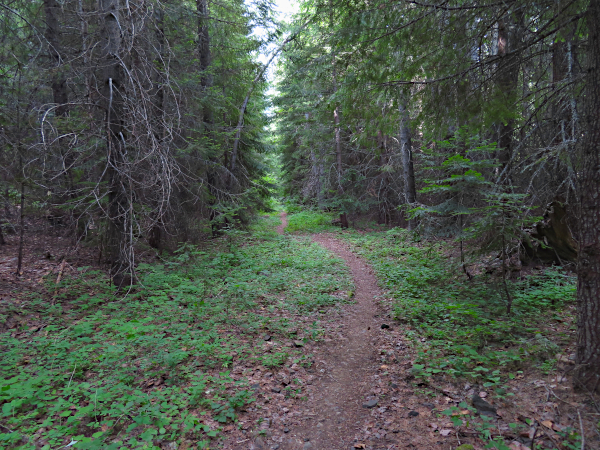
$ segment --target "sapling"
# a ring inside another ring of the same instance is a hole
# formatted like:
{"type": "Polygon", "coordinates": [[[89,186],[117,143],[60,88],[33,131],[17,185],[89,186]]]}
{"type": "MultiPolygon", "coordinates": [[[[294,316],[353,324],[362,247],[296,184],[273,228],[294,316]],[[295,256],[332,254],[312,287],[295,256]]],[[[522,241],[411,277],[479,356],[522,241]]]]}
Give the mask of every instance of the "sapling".
{"type": "Polygon", "coordinates": [[[511,314],[513,299],[508,285],[507,278],[510,271],[508,266],[509,258],[509,248],[515,248],[518,252],[522,241],[525,235],[524,229],[540,219],[531,214],[531,207],[524,206],[527,195],[523,194],[508,193],[498,189],[497,191],[488,193],[485,198],[486,204],[483,208],[477,208],[476,212],[480,215],[479,220],[475,221],[468,231],[472,238],[483,238],[484,242],[482,246],[482,251],[500,250],[501,256],[502,282],[507,304],[506,313],[511,314]]]}
{"type": "Polygon", "coordinates": [[[477,136],[466,136],[467,130],[462,127],[451,140],[436,143],[444,152],[425,151],[429,157],[437,158],[442,157],[446,159],[440,164],[429,167],[437,176],[426,181],[427,185],[420,192],[444,199],[441,203],[429,206],[422,205],[410,211],[412,216],[419,217],[423,228],[432,233],[454,236],[459,243],[461,265],[466,277],[472,278],[465,261],[464,252],[464,242],[470,240],[478,240],[483,242],[480,251],[500,251],[503,289],[506,296],[507,313],[511,312],[513,300],[508,284],[507,277],[510,271],[508,265],[510,247],[518,250],[524,235],[524,228],[540,219],[531,215],[531,208],[525,204],[526,195],[513,193],[509,191],[510,186],[499,186],[487,180],[483,174],[498,165],[492,157],[496,149],[496,144],[482,140],[477,136]]]}

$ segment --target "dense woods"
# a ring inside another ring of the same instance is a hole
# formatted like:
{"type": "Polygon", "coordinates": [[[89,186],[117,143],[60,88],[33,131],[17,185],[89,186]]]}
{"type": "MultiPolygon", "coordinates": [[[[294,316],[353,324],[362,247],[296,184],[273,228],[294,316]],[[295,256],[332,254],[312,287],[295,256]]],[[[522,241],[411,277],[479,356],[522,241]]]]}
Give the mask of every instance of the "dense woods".
{"type": "Polygon", "coordinates": [[[247,221],[248,211],[261,204],[268,191],[264,180],[264,80],[255,78],[260,69],[254,53],[266,44],[250,34],[257,23],[269,29],[273,23],[268,5],[258,5],[253,13],[242,1],[209,5],[208,1],[188,2],[55,1],[11,2],[2,5],[2,177],[6,219],[18,226],[13,205],[16,197],[22,198],[26,209],[33,204],[51,220],[63,222],[73,229],[74,239],[97,245],[119,280],[131,279],[135,268],[135,246],[142,241],[156,248],[182,241],[197,241],[232,222],[247,221]],[[238,122],[239,110],[250,87],[256,92],[246,103],[243,127],[238,122]]]}
{"type": "MultiPolygon", "coordinates": [[[[442,2],[313,2],[302,2],[302,14],[314,17],[309,29],[285,49],[280,69],[277,125],[282,150],[284,193],[299,203],[340,211],[342,225],[346,217],[369,214],[381,224],[400,224],[430,236],[453,237],[461,244],[467,239],[479,249],[499,252],[504,276],[513,268],[537,258],[560,264],[577,261],[577,240],[581,240],[580,270],[580,356],[590,388],[597,387],[600,370],[597,329],[598,310],[597,279],[598,249],[597,202],[597,164],[590,159],[598,156],[597,121],[595,42],[596,2],[442,2]]],[[[511,294],[506,290],[507,309],[510,313],[511,294]]]]}
{"type": "MultiPolygon", "coordinates": [[[[286,230],[301,231],[305,220],[326,220],[315,227],[340,226],[351,249],[362,251],[393,296],[416,303],[397,307],[395,318],[414,324],[430,313],[441,330],[436,303],[444,295],[435,282],[447,283],[449,299],[484,293],[490,273],[501,304],[440,306],[475,317],[473,305],[481,306],[481,328],[449,313],[446,317],[467,329],[465,340],[483,332],[478,352],[496,338],[505,349],[517,345],[518,323],[553,308],[568,311],[569,276],[578,278],[573,365],[568,375],[575,391],[592,397],[600,391],[600,9],[598,0],[440,0],[301,0],[296,15],[282,21],[271,0],[0,0],[0,251],[3,275],[15,281],[0,288],[1,349],[7,356],[1,392],[18,385],[37,392],[47,385],[68,393],[75,375],[74,398],[91,408],[91,393],[103,386],[106,406],[131,395],[127,414],[110,409],[77,418],[93,428],[75,448],[185,448],[144,446],[160,433],[205,448],[217,434],[216,422],[225,424],[252,400],[226,372],[194,378],[202,369],[234,366],[234,358],[252,358],[272,370],[290,359],[297,368],[303,348],[287,318],[277,327],[246,309],[284,303],[308,324],[336,299],[336,283],[344,287],[341,298],[354,288],[338,263],[303,241],[278,242],[260,227],[282,204],[288,213],[299,212],[286,230]],[[33,331],[40,331],[64,312],[74,322],[59,330],[75,342],[110,321],[110,336],[143,342],[97,358],[100,369],[85,360],[102,346],[73,353],[70,378],[54,371],[77,345],[46,354],[52,344],[16,335],[14,318],[24,297],[51,318],[33,331]],[[166,392],[147,401],[131,387],[140,383],[142,369],[122,362],[143,360],[155,358],[145,366],[186,411],[204,407],[216,420],[213,424],[184,414],[176,426],[155,411],[157,423],[137,419],[130,405],[166,405],[166,392]],[[40,277],[25,266],[29,242],[43,242],[47,234],[64,237],[62,257],[44,249],[44,259],[55,259],[56,268],[40,277]],[[234,337],[262,330],[293,336],[292,349],[264,355],[234,337]],[[119,422],[122,418],[154,432],[121,447],[119,422]],[[306,270],[300,278],[319,284],[307,295],[289,272],[273,276],[271,265],[306,270]],[[80,252],[92,256],[70,281],[63,279],[66,261],[80,252]],[[444,242],[457,270],[450,275],[437,271],[444,260],[438,242],[444,242]],[[185,343],[161,342],[158,323],[172,325],[164,339],[188,332],[185,343]],[[524,292],[539,281],[542,301],[534,307],[527,303],[524,292]],[[357,227],[390,230],[379,239],[351,234],[357,227]],[[417,290],[437,296],[428,307],[421,305],[417,290]],[[188,362],[192,347],[200,350],[206,362],[188,362]],[[28,351],[47,361],[34,370],[28,351]],[[560,270],[535,278],[539,266],[560,270]],[[393,253],[398,267],[380,261],[393,253]],[[38,297],[31,286],[36,282],[46,290],[38,297]],[[97,385],[89,381],[98,374],[108,378],[97,385]],[[123,373],[115,374],[105,367],[123,367],[123,373]],[[145,323],[133,327],[131,314],[145,323]]],[[[51,412],[36,412],[32,398],[10,392],[0,399],[0,448],[64,448],[77,433],[69,429],[52,436],[51,412]],[[37,424],[13,431],[37,415],[37,424]]],[[[450,362],[427,374],[422,353],[410,375],[429,376],[446,368],[456,377],[466,376],[450,362]]],[[[453,346],[444,357],[454,362],[459,353],[453,346]]],[[[499,357],[493,364],[510,368],[512,363],[499,357]]]]}

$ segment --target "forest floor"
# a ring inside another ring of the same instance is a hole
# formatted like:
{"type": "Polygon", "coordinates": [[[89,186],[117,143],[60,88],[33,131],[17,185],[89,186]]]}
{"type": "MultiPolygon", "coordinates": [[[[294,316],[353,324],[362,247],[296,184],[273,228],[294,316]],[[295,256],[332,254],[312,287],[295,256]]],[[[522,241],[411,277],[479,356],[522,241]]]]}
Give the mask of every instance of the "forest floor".
{"type": "MultiPolygon", "coordinates": [[[[281,450],[385,448],[442,448],[444,443],[438,440],[423,418],[429,416],[433,405],[425,399],[419,399],[402,379],[406,377],[407,373],[396,373],[391,378],[387,365],[382,365],[379,356],[394,348],[396,360],[411,359],[403,342],[401,333],[390,326],[390,317],[375,300],[383,296],[372,270],[363,259],[358,257],[350,251],[347,245],[331,234],[319,233],[311,236],[312,240],[343,260],[350,269],[355,288],[352,303],[345,306],[328,325],[332,328],[340,330],[338,336],[317,349],[314,355],[315,364],[313,369],[317,374],[317,379],[307,388],[307,401],[299,405],[299,410],[295,412],[302,420],[295,425],[285,428],[285,437],[282,441],[281,450]]],[[[285,211],[281,215],[282,224],[276,229],[280,235],[288,225],[285,211]]],[[[446,442],[446,448],[452,448],[451,442],[446,442]]]]}
{"type": "MultiPolygon", "coordinates": [[[[511,390],[507,397],[495,394],[502,391],[489,382],[471,383],[438,375],[431,378],[415,377],[416,347],[406,341],[405,331],[392,318],[392,301],[380,287],[373,270],[366,261],[351,250],[351,246],[336,234],[324,232],[310,234],[311,239],[344,261],[349,268],[355,288],[353,302],[345,305],[329,318],[329,327],[339,333],[311,348],[314,366],[306,372],[313,375],[306,384],[301,371],[292,374],[300,384],[306,385],[304,401],[273,415],[274,419],[267,419],[260,435],[252,440],[251,449],[307,450],[312,449],[459,449],[507,448],[521,450],[532,448],[600,448],[598,430],[585,442],[585,432],[580,410],[586,412],[585,428],[593,430],[597,407],[589,397],[574,393],[566,381],[570,362],[558,355],[562,370],[551,371],[544,380],[536,370],[520,371],[502,387],[511,390]],[[507,436],[508,440],[491,438],[495,434],[507,436]],[[578,428],[581,435],[570,431],[578,428]]],[[[277,233],[282,234],[288,225],[287,214],[283,211],[277,233]]],[[[277,411],[277,404],[271,404],[270,409],[277,411]]]]}
{"type": "Polygon", "coordinates": [[[416,240],[403,229],[382,232],[342,231],[331,226],[327,215],[302,212],[262,217],[250,234],[228,235],[201,248],[184,245],[173,255],[164,255],[139,266],[140,284],[127,296],[110,286],[91,249],[65,251],[67,238],[51,233],[28,235],[23,276],[14,278],[15,237],[0,252],[0,449],[55,449],[68,447],[94,450],[222,448],[228,450],[394,450],[407,449],[474,450],[488,448],[519,450],[533,449],[588,450],[600,448],[598,399],[572,390],[570,376],[574,346],[574,276],[556,268],[532,267],[525,279],[510,281],[515,297],[514,314],[506,317],[494,277],[482,273],[467,281],[459,268],[453,268],[452,247],[441,242],[416,240]]]}

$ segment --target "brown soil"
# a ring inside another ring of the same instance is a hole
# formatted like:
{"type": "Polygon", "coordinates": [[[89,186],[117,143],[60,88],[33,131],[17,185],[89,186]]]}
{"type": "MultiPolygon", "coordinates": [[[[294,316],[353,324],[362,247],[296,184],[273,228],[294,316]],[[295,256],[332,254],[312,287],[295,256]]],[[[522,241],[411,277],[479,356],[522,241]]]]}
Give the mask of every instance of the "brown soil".
{"type": "MultiPolygon", "coordinates": [[[[240,413],[238,422],[225,426],[223,448],[227,450],[345,450],[365,448],[369,450],[434,449],[453,450],[460,444],[473,444],[475,450],[481,450],[484,446],[476,431],[466,426],[456,427],[441,412],[470,398],[482,389],[468,383],[460,385],[442,374],[434,378],[433,384],[418,384],[410,372],[416,355],[404,342],[404,334],[411,328],[390,319],[391,301],[378,286],[372,269],[333,234],[316,234],[312,240],[346,261],[355,282],[354,302],[313,317],[289,317],[295,320],[311,321],[318,319],[326,327],[324,336],[318,343],[307,339],[301,351],[314,363],[309,368],[294,364],[272,370],[246,362],[231,368],[232,377],[249,381],[257,400],[240,413]],[[378,400],[373,408],[362,407],[370,400],[378,400]],[[289,389],[302,391],[297,395],[290,395],[289,389]],[[381,329],[382,323],[391,327],[381,329]]],[[[599,448],[600,434],[595,426],[599,414],[588,396],[574,393],[563,375],[573,362],[560,360],[559,368],[544,377],[529,371],[506,383],[507,390],[516,395],[503,401],[486,398],[497,407],[500,417],[496,427],[502,434],[517,437],[508,428],[508,423],[522,423],[526,419],[536,421],[529,431],[546,448],[566,448],[554,444],[562,441],[554,430],[567,426],[578,430],[581,424],[579,413],[583,418],[587,449],[599,448]]],[[[26,241],[23,276],[15,277],[18,236],[8,235],[9,245],[0,247],[0,314],[6,314],[6,323],[0,323],[0,331],[41,324],[44,318],[33,314],[25,316],[18,311],[32,291],[51,299],[53,292],[46,292],[44,280],[50,279],[52,288],[64,259],[64,276],[76,276],[78,266],[98,264],[94,250],[76,246],[58,229],[41,231],[30,228],[26,241]]],[[[283,234],[288,219],[283,212],[277,232],[283,234]]],[[[190,441],[179,446],[181,450],[196,448],[190,441]]],[[[205,417],[204,422],[214,428],[221,425],[205,417]]],[[[260,342],[265,352],[271,342],[264,342],[260,342]]],[[[511,449],[526,449],[513,442],[511,449]]]]}
{"type": "Polygon", "coordinates": [[[281,235],[283,234],[285,229],[287,226],[288,225],[287,214],[286,212],[281,212],[280,215],[281,223],[277,228],[277,233],[281,235]]]}
{"type": "MultiPolygon", "coordinates": [[[[443,412],[464,402],[469,403],[474,393],[479,393],[498,409],[497,430],[511,441],[510,450],[525,450],[529,448],[512,439],[524,440],[523,433],[534,435],[537,442],[545,448],[565,448],[555,445],[562,440],[555,431],[569,427],[579,430],[578,414],[585,411],[584,424],[588,438],[587,448],[593,448],[594,409],[585,397],[574,393],[566,378],[556,382],[557,371],[542,380],[534,372],[507,382],[506,386],[513,395],[505,400],[490,398],[483,388],[468,383],[457,385],[456,380],[439,373],[428,385],[415,379],[411,371],[416,354],[404,342],[404,333],[410,330],[409,326],[401,326],[390,318],[391,301],[379,287],[371,268],[344,243],[331,234],[316,234],[312,240],[346,261],[355,282],[355,303],[346,304],[338,311],[331,310],[325,317],[325,339],[318,343],[307,342],[303,352],[315,363],[307,370],[295,364],[277,374],[254,372],[249,381],[261,384],[261,393],[255,407],[240,416],[243,430],[234,434],[224,448],[239,450],[344,450],[455,449],[462,444],[471,444],[474,450],[482,450],[485,445],[478,432],[467,422],[457,428],[443,412]],[[271,388],[278,383],[282,386],[302,387],[301,398],[285,398],[271,388]],[[508,423],[525,423],[529,419],[534,425],[526,432],[512,433],[508,423]],[[376,400],[377,404],[371,408],[366,407],[369,400],[376,400]],[[249,423],[259,423],[252,432],[249,423]],[[391,327],[382,329],[383,323],[391,327]]],[[[282,224],[277,230],[281,234],[288,221],[282,213],[282,224]]]]}
{"type": "MultiPolygon", "coordinates": [[[[316,234],[312,239],[346,262],[351,272],[355,284],[354,301],[342,308],[341,314],[329,317],[329,329],[340,330],[337,336],[312,349],[314,365],[309,371],[306,389],[308,401],[296,403],[296,411],[287,411],[263,429],[267,437],[257,437],[249,447],[255,449],[306,450],[310,449],[329,450],[361,448],[377,449],[410,448],[440,448],[430,428],[415,413],[421,409],[421,414],[428,415],[430,407],[421,407],[406,379],[407,373],[389,375],[386,363],[407,360],[409,369],[412,357],[405,348],[400,331],[381,327],[390,326],[390,320],[377,300],[385,297],[370,267],[359,257],[352,253],[344,243],[329,234],[316,234]],[[267,444],[268,440],[273,442],[281,444],[267,444]],[[369,401],[377,402],[374,407],[369,401]],[[410,409],[413,415],[407,415],[410,409]]],[[[276,230],[281,235],[287,224],[286,213],[281,213],[282,224],[276,230]]]]}
{"type": "Polygon", "coordinates": [[[46,281],[57,282],[60,273],[62,278],[77,276],[79,267],[88,266],[100,267],[96,249],[79,245],[70,235],[68,227],[52,226],[46,221],[39,219],[26,219],[26,227],[24,243],[22,268],[20,276],[16,276],[19,246],[19,233],[5,234],[6,245],[0,245],[0,332],[23,327],[41,326],[46,318],[35,314],[25,313],[21,306],[29,301],[33,294],[38,294],[40,298],[52,298],[55,290],[48,291],[46,281]]]}
{"type": "Polygon", "coordinates": [[[306,448],[325,449],[352,448],[356,441],[356,435],[371,418],[370,410],[362,406],[369,400],[378,400],[377,396],[372,394],[373,379],[379,377],[376,351],[378,338],[387,331],[381,329],[382,321],[380,317],[382,313],[373,298],[382,295],[371,269],[360,259],[349,251],[341,242],[329,235],[314,235],[313,240],[345,260],[351,271],[356,288],[354,298],[356,303],[348,306],[342,319],[342,335],[339,340],[332,342],[319,356],[318,370],[321,375],[319,382],[313,390],[301,413],[306,419],[305,424],[291,429],[289,442],[283,448],[306,448]]]}

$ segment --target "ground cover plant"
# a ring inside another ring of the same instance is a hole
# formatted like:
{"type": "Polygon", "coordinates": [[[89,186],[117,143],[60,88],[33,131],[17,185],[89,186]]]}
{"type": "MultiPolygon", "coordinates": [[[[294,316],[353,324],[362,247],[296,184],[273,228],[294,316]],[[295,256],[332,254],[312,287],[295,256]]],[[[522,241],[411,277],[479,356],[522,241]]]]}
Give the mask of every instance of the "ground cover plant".
{"type": "Polygon", "coordinates": [[[346,234],[346,239],[352,243],[356,251],[368,259],[393,297],[393,310],[397,319],[408,324],[419,348],[419,356],[414,369],[415,373],[426,375],[441,373],[470,378],[487,386],[494,385],[532,361],[549,366],[559,350],[557,343],[567,343],[572,336],[573,306],[575,299],[575,278],[558,268],[549,268],[519,280],[511,280],[511,290],[514,294],[513,313],[506,314],[506,301],[495,277],[484,272],[470,280],[448,261],[446,242],[416,244],[407,230],[393,229],[385,233],[359,234],[346,234]],[[566,330],[557,334],[547,324],[566,324],[566,330]],[[420,342],[423,336],[427,342],[420,342]]]}
{"type": "MultiPolygon", "coordinates": [[[[462,386],[466,383],[487,392],[499,403],[513,394],[508,386],[509,382],[524,378],[524,371],[535,377],[554,374],[556,380],[562,379],[562,373],[557,370],[558,363],[572,357],[574,335],[575,277],[559,267],[540,269],[522,279],[515,278],[508,282],[514,299],[511,314],[506,314],[506,299],[503,293],[501,276],[480,271],[470,279],[465,276],[459,261],[453,262],[449,255],[453,244],[442,241],[422,242],[405,229],[393,229],[385,233],[346,233],[342,235],[352,246],[354,251],[369,260],[383,286],[388,289],[395,318],[401,322],[406,336],[412,343],[415,355],[411,371],[417,382],[429,386],[448,381],[462,386]]],[[[497,426],[479,418],[472,407],[471,417],[453,417],[479,429],[484,440],[490,440],[497,426]]],[[[578,429],[563,429],[563,449],[579,443],[578,429]]],[[[499,440],[489,448],[508,448],[499,440]]],[[[451,416],[456,412],[450,408],[446,413],[451,416]]],[[[520,430],[523,425],[511,424],[520,430]]],[[[459,410],[468,412],[466,406],[459,410]]]]}
{"type": "Polygon", "coordinates": [[[304,210],[306,211],[295,212],[288,215],[288,225],[285,230],[288,232],[313,233],[332,230],[332,220],[335,218],[333,213],[320,212],[318,211],[304,210]]]}
{"type": "MultiPolygon", "coordinates": [[[[196,448],[207,447],[226,424],[235,422],[237,412],[253,401],[253,393],[242,373],[231,371],[235,366],[257,365],[272,368],[290,361],[311,364],[301,353],[299,339],[318,338],[320,331],[318,312],[347,299],[352,287],[345,266],[322,248],[305,239],[279,237],[270,231],[277,218],[264,219],[250,234],[244,234],[244,245],[240,245],[238,233],[225,236],[217,248],[182,245],[173,257],[165,257],[160,263],[140,265],[139,282],[129,293],[117,292],[106,283],[105,273],[82,267],[80,278],[61,281],[53,300],[32,295],[21,307],[43,318],[44,325],[26,329],[22,327],[0,335],[0,448],[47,449],[64,447],[110,449],[158,448],[171,443],[176,449],[184,441],[196,448]],[[264,333],[271,335],[274,344],[268,353],[261,346],[264,333]],[[313,312],[316,318],[302,323],[301,315],[310,319],[313,312]]],[[[54,292],[53,281],[48,290],[54,292]]]]}

